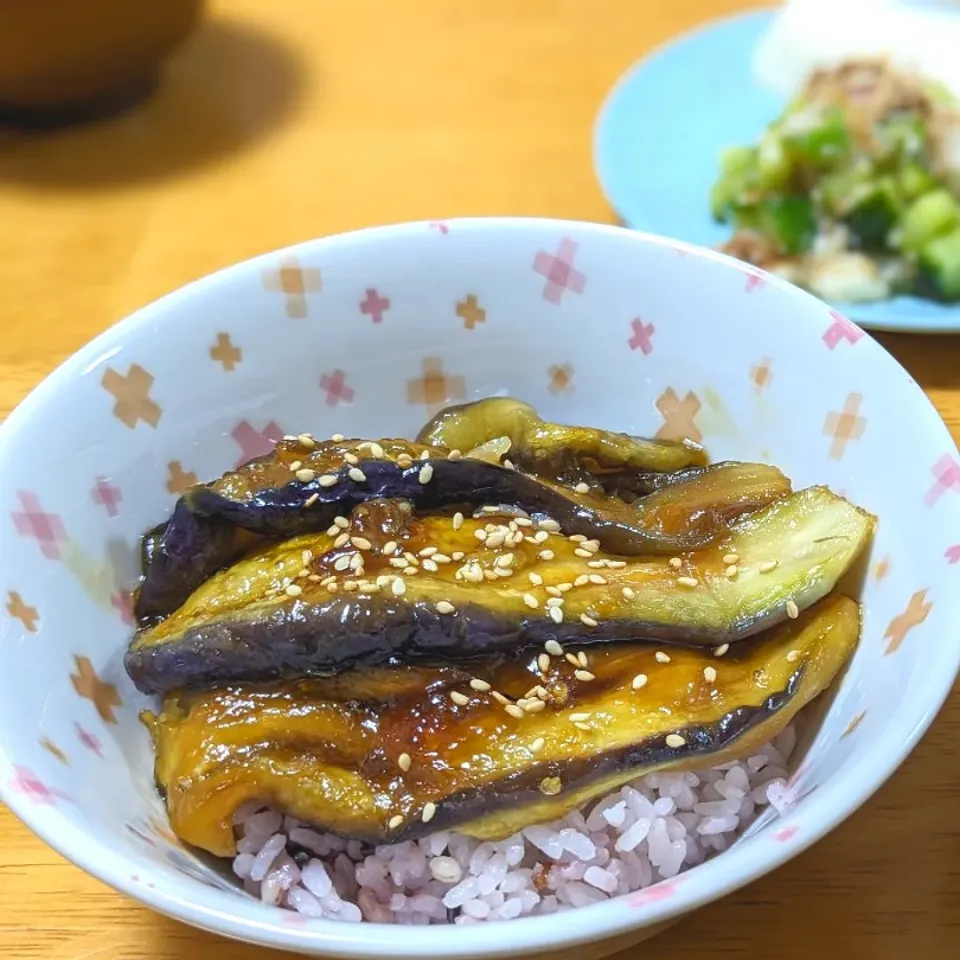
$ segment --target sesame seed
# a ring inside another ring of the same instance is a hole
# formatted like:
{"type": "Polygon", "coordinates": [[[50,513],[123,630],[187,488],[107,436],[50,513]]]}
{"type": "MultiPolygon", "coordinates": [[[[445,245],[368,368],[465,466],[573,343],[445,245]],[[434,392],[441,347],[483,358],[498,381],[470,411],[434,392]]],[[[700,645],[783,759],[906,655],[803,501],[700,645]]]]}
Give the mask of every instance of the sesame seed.
{"type": "Polygon", "coordinates": [[[533,690],[536,696],[540,699],[546,701],[549,696],[547,690],[539,683],[533,690]]]}
{"type": "Polygon", "coordinates": [[[411,466],[413,462],[412,458],[406,453],[402,453],[397,456],[397,464],[403,468],[407,468],[411,466]]]}
{"type": "Polygon", "coordinates": [[[595,675],[589,671],[583,669],[579,669],[574,672],[575,679],[585,682],[591,681],[595,679],[595,675]]]}
{"type": "Polygon", "coordinates": [[[456,551],[451,554],[451,561],[458,561],[463,559],[465,555],[463,551],[456,551]]]}
{"type": "Polygon", "coordinates": [[[335,570],[343,572],[348,569],[350,564],[350,556],[344,555],[339,557],[335,560],[333,565],[335,570]]]}
{"type": "MultiPolygon", "coordinates": [[[[350,539],[349,534],[342,532],[337,535],[337,536],[333,542],[333,548],[339,548],[347,544],[350,539]]],[[[335,527],[334,529],[340,530],[335,527]]]]}
{"type": "Polygon", "coordinates": [[[319,493],[315,493],[311,494],[304,503],[304,506],[308,508],[314,505],[319,499],[319,493]]]}
{"type": "Polygon", "coordinates": [[[729,565],[737,564],[739,561],[739,555],[735,553],[731,553],[723,556],[722,561],[724,564],[729,565]]]}
{"type": "Polygon", "coordinates": [[[302,467],[302,460],[296,460],[291,462],[289,466],[289,470],[294,473],[302,467]]]}
{"type": "Polygon", "coordinates": [[[511,703],[507,703],[504,708],[508,715],[516,719],[522,719],[525,715],[523,709],[511,703]]]}
{"type": "Polygon", "coordinates": [[[678,578],[676,582],[680,586],[687,588],[694,588],[698,586],[698,581],[692,577],[683,576],[678,578]]]}
{"type": "Polygon", "coordinates": [[[686,744],[686,740],[681,736],[677,734],[668,734],[665,739],[666,745],[672,748],[680,748],[686,744]]]}
{"type": "Polygon", "coordinates": [[[629,600],[635,598],[635,592],[631,587],[626,586],[622,588],[622,594],[625,599],[629,600]]]}
{"type": "Polygon", "coordinates": [[[714,656],[721,657],[726,654],[729,649],[729,643],[724,643],[717,647],[714,651],[714,656]]]}
{"type": "Polygon", "coordinates": [[[398,759],[398,765],[402,771],[406,772],[410,770],[412,763],[412,757],[407,753],[401,753],[398,759]]]}
{"type": "Polygon", "coordinates": [[[335,516],[333,523],[341,529],[345,530],[349,528],[350,524],[348,518],[341,516],[335,516]]]}
{"type": "Polygon", "coordinates": [[[388,561],[390,565],[399,568],[404,568],[408,565],[405,559],[401,557],[391,557],[388,561]]]}
{"type": "Polygon", "coordinates": [[[317,583],[321,582],[321,577],[316,574],[309,574],[307,578],[309,582],[317,583]]]}
{"type": "Polygon", "coordinates": [[[368,445],[374,457],[378,459],[384,458],[385,454],[381,445],[375,441],[371,441],[368,445]]]}
{"type": "Polygon", "coordinates": [[[422,561],[421,565],[423,569],[429,572],[437,572],[439,568],[436,562],[430,558],[426,558],[422,561]]]}
{"type": "Polygon", "coordinates": [[[608,559],[606,563],[609,569],[621,569],[627,567],[627,562],[620,560],[612,560],[608,559]]]}
{"type": "Polygon", "coordinates": [[[668,562],[670,567],[674,569],[680,569],[682,566],[682,560],[678,557],[672,557],[668,562]]]}
{"type": "Polygon", "coordinates": [[[339,588],[338,584],[335,581],[326,585],[327,591],[332,594],[337,592],[339,588]]]}
{"type": "Polygon", "coordinates": [[[428,801],[423,807],[421,815],[422,822],[427,823],[433,818],[436,812],[437,808],[435,803],[428,801]]]}
{"type": "Polygon", "coordinates": [[[558,598],[562,596],[563,591],[560,590],[558,586],[552,585],[548,585],[545,590],[550,596],[554,598],[558,598]]]}
{"type": "Polygon", "coordinates": [[[372,550],[372,543],[367,539],[362,537],[354,536],[350,538],[350,542],[358,549],[363,550],[372,550]]]}
{"type": "Polygon", "coordinates": [[[574,723],[588,721],[593,714],[590,712],[579,712],[569,714],[569,720],[574,723]]]}
{"type": "Polygon", "coordinates": [[[528,578],[531,583],[535,585],[542,585],[543,581],[542,577],[538,574],[534,572],[528,573],[528,578]]]}
{"type": "Polygon", "coordinates": [[[647,684],[647,676],[641,673],[636,675],[633,679],[631,684],[633,690],[639,690],[647,684]]]}
{"type": "Polygon", "coordinates": [[[542,794],[550,796],[559,794],[562,787],[561,781],[559,777],[554,776],[545,778],[539,783],[539,789],[542,794]]]}
{"type": "Polygon", "coordinates": [[[424,548],[419,551],[419,557],[430,557],[438,552],[438,547],[434,546],[429,546],[424,548]]]}
{"type": "Polygon", "coordinates": [[[594,555],[588,550],[578,547],[573,551],[576,556],[588,558],[594,555]]]}
{"type": "Polygon", "coordinates": [[[302,592],[302,587],[296,584],[290,584],[285,587],[285,593],[289,596],[294,597],[299,596],[302,592]]]}
{"type": "Polygon", "coordinates": [[[380,552],[384,555],[393,554],[397,549],[398,545],[396,541],[391,540],[384,544],[380,552]]]}
{"type": "Polygon", "coordinates": [[[578,662],[581,667],[586,668],[589,666],[589,661],[586,653],[582,650],[577,652],[577,658],[578,662]]]}
{"type": "Polygon", "coordinates": [[[539,530],[532,538],[533,541],[537,543],[542,543],[549,539],[549,533],[544,530],[539,530]]]}
{"type": "Polygon", "coordinates": [[[528,608],[537,609],[539,605],[539,603],[536,597],[529,593],[525,593],[523,596],[523,601],[528,608]]]}
{"type": "Polygon", "coordinates": [[[362,558],[359,554],[355,554],[350,557],[350,569],[358,573],[362,572],[363,562],[362,558]]]}
{"type": "Polygon", "coordinates": [[[548,639],[544,645],[545,651],[552,656],[562,656],[564,652],[560,644],[554,639],[548,639]]]}
{"type": "Polygon", "coordinates": [[[550,607],[548,612],[551,619],[558,624],[562,622],[563,618],[563,613],[561,608],[557,606],[550,607]]]}
{"type": "Polygon", "coordinates": [[[351,467],[348,473],[349,478],[357,482],[362,482],[366,480],[366,475],[357,467],[351,467]]]}
{"type": "Polygon", "coordinates": [[[359,458],[354,454],[348,452],[344,454],[344,459],[347,463],[351,465],[355,465],[359,463],[359,458]]]}
{"type": "Polygon", "coordinates": [[[455,449],[451,449],[447,456],[448,460],[460,460],[463,456],[462,452],[458,449],[454,448],[455,449]]]}
{"type": "Polygon", "coordinates": [[[334,442],[341,442],[345,439],[343,434],[337,433],[332,435],[331,440],[334,442]]]}
{"type": "Polygon", "coordinates": [[[491,691],[491,697],[499,703],[505,706],[510,704],[509,699],[499,692],[494,690],[495,691],[491,691]]]}
{"type": "Polygon", "coordinates": [[[562,607],[565,602],[562,596],[550,596],[545,602],[545,606],[548,608],[562,607]]]}
{"type": "Polygon", "coordinates": [[[454,515],[452,519],[452,526],[454,531],[460,530],[464,521],[464,517],[462,513],[458,511],[454,515]]]}
{"type": "Polygon", "coordinates": [[[543,673],[547,673],[550,668],[550,658],[545,652],[538,655],[537,661],[538,669],[543,673]]]}
{"type": "Polygon", "coordinates": [[[571,542],[577,543],[579,544],[584,542],[588,539],[585,535],[581,534],[572,534],[567,539],[571,542]]]}
{"type": "Polygon", "coordinates": [[[413,566],[407,566],[403,568],[402,573],[406,576],[414,576],[418,572],[418,568],[413,566]]]}
{"type": "Polygon", "coordinates": [[[392,593],[396,596],[400,596],[404,594],[406,590],[405,582],[402,578],[397,578],[392,582],[391,589],[392,593]]]}
{"type": "Polygon", "coordinates": [[[797,661],[800,656],[800,651],[795,649],[788,652],[786,656],[786,660],[791,663],[797,661]]]}
{"type": "Polygon", "coordinates": [[[496,557],[494,560],[494,566],[499,567],[509,567],[514,561],[514,553],[507,553],[496,557]]]}
{"type": "Polygon", "coordinates": [[[589,723],[583,722],[574,722],[573,725],[580,730],[586,732],[591,732],[592,728],[589,723]]]}
{"type": "Polygon", "coordinates": [[[404,551],[404,557],[409,564],[415,565],[419,562],[417,557],[412,553],[408,551],[404,551]]]}
{"type": "Polygon", "coordinates": [[[419,460],[425,460],[429,459],[430,455],[431,455],[429,450],[423,450],[420,455],[419,460]]]}
{"type": "MultiPolygon", "coordinates": [[[[319,483],[321,487],[328,488],[333,486],[337,483],[339,478],[335,475],[331,474],[324,474],[319,477],[319,483]]],[[[319,496],[317,493],[313,496],[319,496]]]]}
{"type": "Polygon", "coordinates": [[[309,549],[304,549],[301,555],[301,559],[304,566],[308,566],[313,558],[313,552],[309,549]]]}
{"type": "Polygon", "coordinates": [[[403,821],[403,817],[400,815],[394,815],[390,820],[388,824],[390,829],[395,829],[402,825],[403,821]]]}
{"type": "Polygon", "coordinates": [[[532,753],[536,753],[543,749],[545,745],[545,741],[543,737],[538,737],[530,744],[528,748],[532,753]]]}
{"type": "Polygon", "coordinates": [[[732,564],[726,568],[725,573],[726,578],[733,579],[737,577],[739,572],[739,568],[736,564],[732,564]]]}
{"type": "Polygon", "coordinates": [[[436,603],[435,608],[437,612],[443,615],[454,613],[456,608],[453,604],[445,600],[441,600],[436,603]]]}
{"type": "Polygon", "coordinates": [[[552,519],[546,518],[548,519],[542,519],[537,522],[538,529],[543,531],[556,532],[560,531],[560,526],[558,522],[552,519]]]}
{"type": "Polygon", "coordinates": [[[341,529],[334,524],[329,527],[326,532],[328,536],[337,536],[341,529]]]}
{"type": "Polygon", "coordinates": [[[717,673],[716,669],[711,666],[708,666],[703,669],[703,675],[705,680],[709,683],[714,683],[717,677],[717,673]]]}
{"type": "Polygon", "coordinates": [[[450,694],[450,699],[457,705],[462,706],[466,706],[470,701],[468,696],[459,691],[452,691],[450,694]]]}
{"type": "Polygon", "coordinates": [[[598,621],[584,613],[580,615],[580,621],[589,627],[594,627],[598,626],[598,621]]]}
{"type": "Polygon", "coordinates": [[[798,605],[792,600],[788,600],[785,607],[787,615],[790,619],[797,619],[800,613],[798,605]]]}
{"type": "Polygon", "coordinates": [[[297,441],[299,444],[307,449],[313,449],[315,445],[313,438],[307,434],[302,434],[297,436],[297,441]]]}
{"type": "Polygon", "coordinates": [[[574,488],[575,492],[581,494],[585,494],[589,492],[590,488],[588,484],[584,482],[581,482],[576,484],[574,488]]]}
{"type": "Polygon", "coordinates": [[[538,558],[544,560],[550,560],[554,559],[555,553],[551,550],[543,550],[538,554],[538,558]]]}
{"type": "Polygon", "coordinates": [[[574,586],[578,587],[584,585],[589,582],[589,575],[583,574],[574,579],[574,586]]]}
{"type": "Polygon", "coordinates": [[[536,698],[531,698],[526,700],[523,706],[523,710],[527,713],[536,713],[546,708],[546,704],[544,700],[536,698]]]}
{"type": "Polygon", "coordinates": [[[499,531],[495,531],[487,535],[485,543],[488,548],[495,548],[503,545],[505,541],[505,535],[499,531]]]}
{"type": "Polygon", "coordinates": [[[568,652],[563,655],[568,662],[575,667],[579,667],[580,663],[578,657],[572,653],[568,652]]]}
{"type": "Polygon", "coordinates": [[[534,522],[527,517],[518,516],[514,518],[514,522],[520,527],[531,527],[534,522]]]}
{"type": "Polygon", "coordinates": [[[314,479],[316,475],[314,470],[307,468],[304,468],[297,470],[295,475],[297,480],[301,482],[308,483],[314,479]]]}
{"type": "Polygon", "coordinates": [[[758,568],[760,573],[767,573],[773,571],[779,565],[779,561],[775,559],[761,562],[758,568]]]}
{"type": "Polygon", "coordinates": [[[590,574],[588,577],[590,583],[598,585],[606,584],[607,580],[602,575],[596,574],[590,574]]]}
{"type": "Polygon", "coordinates": [[[477,678],[472,678],[469,684],[471,688],[479,692],[488,692],[491,690],[491,686],[487,681],[477,678]]]}
{"type": "Polygon", "coordinates": [[[661,651],[657,651],[655,654],[655,658],[658,662],[663,663],[670,663],[671,659],[669,655],[661,651]]]}
{"type": "Polygon", "coordinates": [[[430,482],[433,476],[434,470],[433,466],[428,463],[420,469],[418,476],[419,483],[424,485],[430,482]]]}

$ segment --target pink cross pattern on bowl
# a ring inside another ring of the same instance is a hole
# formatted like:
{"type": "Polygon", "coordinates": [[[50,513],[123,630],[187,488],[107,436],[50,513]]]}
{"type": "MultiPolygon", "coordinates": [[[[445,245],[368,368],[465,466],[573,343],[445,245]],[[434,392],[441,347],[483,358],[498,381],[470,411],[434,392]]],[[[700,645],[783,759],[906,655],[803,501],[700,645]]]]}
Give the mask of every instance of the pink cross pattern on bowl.
{"type": "Polygon", "coordinates": [[[123,494],[119,487],[111,485],[108,479],[103,477],[97,477],[95,485],[91,492],[93,502],[103,506],[110,517],[116,517],[119,512],[119,504],[123,499],[123,494]]]}
{"type": "Polygon", "coordinates": [[[628,344],[631,350],[635,350],[639,349],[645,355],[649,355],[653,349],[652,337],[655,332],[654,324],[646,323],[638,316],[631,321],[632,336],[628,340],[628,344]]]}
{"type": "Polygon", "coordinates": [[[284,432],[274,421],[270,421],[262,431],[258,431],[246,420],[241,420],[231,432],[231,435],[240,448],[240,455],[235,465],[239,466],[253,459],[270,453],[276,444],[283,437],[284,432]]]}
{"type": "Polygon", "coordinates": [[[576,242],[569,238],[563,238],[558,245],[558,249],[555,255],[543,250],[538,251],[534,260],[533,269],[546,278],[547,282],[544,287],[542,295],[548,302],[559,305],[566,290],[582,295],[585,285],[585,274],[574,268],[573,264],[578,246],[576,242]]]}
{"type": "Polygon", "coordinates": [[[955,458],[948,454],[940,458],[932,469],[936,481],[924,497],[925,506],[934,506],[946,492],[951,489],[960,492],[960,465],[955,458]]]}
{"type": "Polygon", "coordinates": [[[13,511],[12,516],[17,532],[22,536],[31,537],[37,540],[40,549],[44,556],[51,559],[61,559],[60,546],[68,539],[62,519],[58,515],[44,512],[36,495],[31,491],[18,491],[17,495],[23,508],[23,511],[13,511]]]}
{"type": "Polygon", "coordinates": [[[72,803],[72,798],[64,792],[56,788],[49,787],[39,779],[30,768],[18,765],[14,767],[14,777],[10,785],[12,790],[28,797],[35,805],[42,806],[53,805],[57,800],[61,800],[72,803]]]}
{"type": "Polygon", "coordinates": [[[328,406],[334,407],[342,402],[350,403],[354,400],[355,392],[347,383],[346,375],[343,370],[338,369],[329,373],[325,373],[321,376],[320,385],[322,389],[326,394],[326,402],[328,406]]]}
{"type": "Polygon", "coordinates": [[[824,334],[822,338],[827,347],[832,351],[842,342],[853,344],[857,343],[864,335],[864,331],[858,327],[847,318],[835,310],[831,310],[829,315],[833,321],[824,334]]]}

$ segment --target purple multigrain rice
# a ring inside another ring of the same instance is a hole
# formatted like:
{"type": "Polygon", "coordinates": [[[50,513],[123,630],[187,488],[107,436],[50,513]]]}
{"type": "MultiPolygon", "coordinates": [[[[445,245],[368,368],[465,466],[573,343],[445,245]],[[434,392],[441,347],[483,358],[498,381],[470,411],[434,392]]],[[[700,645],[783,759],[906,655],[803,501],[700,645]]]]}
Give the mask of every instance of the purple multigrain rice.
{"type": "Polygon", "coordinates": [[[237,812],[238,852],[231,865],[247,891],[267,903],[308,915],[338,920],[420,925],[483,923],[556,912],[600,902],[672,877],[724,850],[755,820],[760,808],[769,804],[781,813],[796,800],[787,782],[787,766],[797,738],[792,726],[745,760],[696,772],[651,774],[636,780],[553,823],[531,826],[501,842],[483,842],[446,830],[419,840],[372,848],[315,830],[260,804],[247,804],[237,812]]]}

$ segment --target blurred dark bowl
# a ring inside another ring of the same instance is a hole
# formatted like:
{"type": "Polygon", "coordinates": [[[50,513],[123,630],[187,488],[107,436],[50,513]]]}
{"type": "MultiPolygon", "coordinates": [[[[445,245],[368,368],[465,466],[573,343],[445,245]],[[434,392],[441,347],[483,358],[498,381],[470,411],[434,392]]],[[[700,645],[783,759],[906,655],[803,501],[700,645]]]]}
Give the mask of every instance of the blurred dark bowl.
{"type": "Polygon", "coordinates": [[[161,61],[188,35],[199,19],[205,0],[0,0],[0,120],[53,123],[110,111],[139,98],[152,87],[161,61]]]}

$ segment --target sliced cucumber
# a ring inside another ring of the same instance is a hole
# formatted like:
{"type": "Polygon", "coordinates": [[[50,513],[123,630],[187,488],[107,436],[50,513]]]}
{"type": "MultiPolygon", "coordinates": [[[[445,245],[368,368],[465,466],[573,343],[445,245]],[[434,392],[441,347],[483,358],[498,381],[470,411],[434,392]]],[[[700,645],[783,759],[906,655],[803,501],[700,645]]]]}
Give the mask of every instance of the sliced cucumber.
{"type": "Polygon", "coordinates": [[[899,245],[902,250],[909,252],[919,251],[928,242],[947,233],[960,224],[960,205],[950,192],[941,188],[923,194],[908,207],[902,219],[899,232],[899,245]]]}
{"type": "Polygon", "coordinates": [[[918,290],[921,294],[945,301],[960,301],[960,226],[948,234],[931,240],[920,250],[918,260],[918,290]]]}

